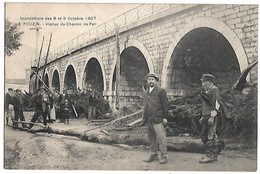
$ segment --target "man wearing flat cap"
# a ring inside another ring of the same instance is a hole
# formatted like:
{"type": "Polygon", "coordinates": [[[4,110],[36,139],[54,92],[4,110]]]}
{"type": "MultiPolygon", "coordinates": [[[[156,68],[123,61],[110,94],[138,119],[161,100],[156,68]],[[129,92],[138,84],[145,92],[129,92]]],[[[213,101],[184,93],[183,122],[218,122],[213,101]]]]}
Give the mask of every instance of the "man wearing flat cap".
{"type": "Polygon", "coordinates": [[[206,157],[203,158],[198,162],[203,163],[208,163],[212,162],[217,161],[218,154],[219,154],[222,149],[219,148],[218,139],[216,132],[217,122],[217,118],[219,114],[220,110],[220,104],[221,100],[220,93],[219,89],[213,84],[214,80],[214,76],[210,74],[203,74],[200,80],[201,80],[202,86],[202,90],[200,94],[202,101],[202,116],[200,120],[200,123],[202,127],[201,135],[201,139],[205,146],[206,153],[206,157]]]}
{"type": "Polygon", "coordinates": [[[166,90],[156,85],[157,84],[159,80],[158,76],[154,73],[148,73],[145,77],[149,87],[144,91],[144,102],[143,115],[143,119],[142,124],[146,123],[146,124],[148,131],[148,137],[150,144],[151,155],[148,160],[144,161],[147,162],[159,161],[160,164],[164,164],[167,163],[167,152],[166,135],[166,131],[163,124],[167,123],[168,111],[168,102],[166,90]],[[160,155],[158,159],[158,154],[159,150],[161,155],[160,155]]]}

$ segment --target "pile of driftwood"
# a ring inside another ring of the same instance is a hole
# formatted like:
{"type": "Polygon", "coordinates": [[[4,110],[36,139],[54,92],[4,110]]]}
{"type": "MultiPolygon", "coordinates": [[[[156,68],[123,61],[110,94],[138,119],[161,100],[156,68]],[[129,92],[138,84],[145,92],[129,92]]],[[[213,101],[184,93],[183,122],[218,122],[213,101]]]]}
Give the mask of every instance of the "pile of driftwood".
{"type": "MultiPolygon", "coordinates": [[[[69,94],[68,95],[68,99],[71,106],[70,111],[71,109],[72,116],[73,114],[76,118],[78,116],[79,117],[84,118],[82,117],[87,117],[89,102],[88,104],[87,94],[81,93],[77,92],[79,93],[69,94]],[[75,112],[77,112],[77,116],[75,114],[75,112]],[[73,106],[75,107],[73,110],[73,106]]],[[[99,119],[106,118],[107,113],[111,113],[111,109],[108,102],[100,95],[96,95],[95,97],[95,101],[94,105],[96,106],[96,118],[101,118],[99,119]]]]}

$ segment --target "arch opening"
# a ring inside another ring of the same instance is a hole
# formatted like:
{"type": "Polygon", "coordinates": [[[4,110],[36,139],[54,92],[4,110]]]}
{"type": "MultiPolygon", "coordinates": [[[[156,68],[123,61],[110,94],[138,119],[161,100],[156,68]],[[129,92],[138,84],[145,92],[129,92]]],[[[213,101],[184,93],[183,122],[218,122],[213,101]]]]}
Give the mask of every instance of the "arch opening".
{"type": "Polygon", "coordinates": [[[76,76],[75,71],[72,65],[69,65],[65,73],[64,84],[64,90],[67,90],[71,92],[76,92],[77,90],[76,76]]]}
{"type": "Polygon", "coordinates": [[[83,85],[82,83],[83,89],[91,89],[96,91],[102,94],[104,89],[104,85],[102,71],[101,67],[97,59],[95,58],[91,58],[88,62],[85,68],[83,76],[83,85]]]}
{"type": "Polygon", "coordinates": [[[215,76],[215,84],[219,87],[223,89],[229,89],[233,84],[239,75],[240,73],[240,67],[235,53],[232,47],[225,37],[220,33],[213,29],[205,27],[200,27],[192,30],[183,36],[176,46],[171,56],[171,60],[169,66],[168,78],[168,83],[167,85],[170,90],[183,89],[188,92],[197,88],[201,85],[200,80],[201,76],[205,73],[209,73],[215,76]]]}
{"type": "Polygon", "coordinates": [[[52,81],[52,88],[57,91],[60,91],[60,83],[59,74],[57,70],[55,70],[53,74],[52,81]]]}
{"type": "Polygon", "coordinates": [[[45,74],[44,78],[44,82],[47,87],[49,87],[49,79],[48,74],[45,74]]]}
{"type": "MultiPolygon", "coordinates": [[[[139,91],[141,91],[142,87],[143,86],[141,85],[146,86],[146,82],[144,78],[147,73],[149,72],[149,68],[145,58],[141,51],[137,48],[132,46],[127,48],[121,53],[120,58],[120,88],[122,92],[122,96],[137,96],[139,91]]],[[[113,92],[115,90],[116,72],[116,67],[113,74],[113,79],[112,88],[113,92]]]]}

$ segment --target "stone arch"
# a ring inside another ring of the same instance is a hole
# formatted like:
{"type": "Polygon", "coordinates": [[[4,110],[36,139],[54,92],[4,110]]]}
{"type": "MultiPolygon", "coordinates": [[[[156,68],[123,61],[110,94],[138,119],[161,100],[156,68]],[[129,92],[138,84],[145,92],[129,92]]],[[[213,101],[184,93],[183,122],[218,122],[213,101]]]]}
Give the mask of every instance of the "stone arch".
{"type": "MultiPolygon", "coordinates": [[[[149,52],[142,42],[136,39],[129,39],[124,42],[120,43],[120,54],[128,47],[135,47],[141,51],[144,56],[145,59],[148,65],[149,71],[150,72],[154,72],[155,69],[154,66],[151,56],[149,53],[149,52]]],[[[116,66],[117,58],[117,56],[115,55],[113,60],[111,72],[109,80],[109,89],[112,90],[113,77],[116,66]]]]}
{"type": "Polygon", "coordinates": [[[72,66],[75,72],[76,88],[78,88],[78,77],[77,70],[75,64],[71,61],[69,61],[66,66],[62,79],[62,83],[63,85],[61,87],[61,91],[63,91],[65,80],[66,72],[69,66],[72,66]]]}
{"type": "Polygon", "coordinates": [[[43,80],[46,86],[51,87],[50,80],[50,76],[48,71],[47,69],[44,75],[44,79],[43,80]],[[45,83],[45,79],[47,76],[48,80],[48,84],[45,83]]]}
{"type": "Polygon", "coordinates": [[[51,85],[49,85],[53,88],[52,82],[53,84],[53,78],[55,71],[57,71],[59,79],[59,83],[60,89],[61,91],[61,78],[60,71],[58,67],[59,66],[55,66],[52,71],[50,79],[51,84],[50,82],[51,85]]]}
{"type": "Polygon", "coordinates": [[[85,62],[83,67],[83,71],[81,73],[81,77],[80,86],[81,90],[83,88],[83,84],[84,76],[85,69],[88,63],[91,58],[95,58],[98,62],[101,68],[103,78],[104,90],[107,90],[105,74],[106,74],[105,71],[105,70],[102,58],[100,58],[100,55],[98,56],[97,52],[90,52],[92,53],[88,54],[85,62]]]}
{"type": "Polygon", "coordinates": [[[174,36],[171,40],[173,41],[172,42],[167,52],[166,57],[164,61],[161,77],[161,86],[164,88],[168,87],[167,86],[167,78],[169,65],[171,60],[171,56],[176,46],[183,36],[192,30],[197,28],[204,27],[210,28],[215,30],[222,34],[225,37],[232,47],[236,55],[240,67],[240,71],[241,71],[248,66],[248,62],[246,53],[245,52],[244,48],[239,38],[238,37],[230,27],[223,22],[218,19],[210,17],[201,17],[190,22],[184,26],[182,30],[180,30],[178,34],[174,35],[174,36]]]}

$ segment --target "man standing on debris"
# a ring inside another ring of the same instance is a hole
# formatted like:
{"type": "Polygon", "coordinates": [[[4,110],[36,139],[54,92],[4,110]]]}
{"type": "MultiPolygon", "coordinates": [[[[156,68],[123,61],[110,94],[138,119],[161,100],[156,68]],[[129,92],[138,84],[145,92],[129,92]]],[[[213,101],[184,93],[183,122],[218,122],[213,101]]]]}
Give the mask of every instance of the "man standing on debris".
{"type": "MultiPolygon", "coordinates": [[[[15,117],[13,123],[14,128],[18,128],[18,119],[20,119],[20,121],[25,121],[23,110],[23,106],[22,91],[20,89],[16,89],[16,93],[13,98],[13,102],[14,106],[15,117]]],[[[25,128],[27,128],[26,124],[22,123],[22,127],[25,128]]]]}
{"type": "Polygon", "coordinates": [[[12,88],[8,88],[8,91],[5,96],[5,111],[6,121],[6,125],[10,124],[9,123],[9,119],[12,119],[13,120],[14,113],[13,98],[13,90],[12,88]]]}
{"type": "Polygon", "coordinates": [[[217,160],[218,155],[223,148],[224,148],[224,144],[222,141],[218,141],[217,138],[216,131],[217,123],[217,119],[220,107],[221,98],[219,89],[213,84],[214,80],[214,76],[210,74],[203,74],[201,79],[202,87],[201,95],[202,103],[202,116],[200,120],[200,123],[202,127],[201,135],[201,139],[205,146],[206,153],[207,155],[198,162],[203,163],[209,163],[217,160]]]}
{"type": "Polygon", "coordinates": [[[143,117],[142,124],[146,123],[146,124],[148,131],[148,137],[150,144],[151,155],[149,159],[144,161],[149,163],[150,162],[159,160],[160,165],[161,164],[166,164],[167,162],[167,152],[166,131],[164,127],[164,126],[167,122],[168,112],[168,102],[166,90],[156,85],[157,84],[159,80],[158,76],[154,73],[149,73],[145,77],[147,81],[149,87],[144,91],[144,98],[145,102],[143,110],[143,117]],[[158,158],[158,152],[159,150],[161,154],[160,158],[158,158]]]}

